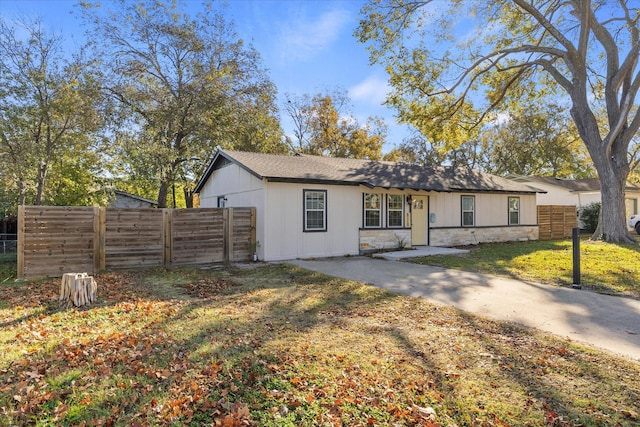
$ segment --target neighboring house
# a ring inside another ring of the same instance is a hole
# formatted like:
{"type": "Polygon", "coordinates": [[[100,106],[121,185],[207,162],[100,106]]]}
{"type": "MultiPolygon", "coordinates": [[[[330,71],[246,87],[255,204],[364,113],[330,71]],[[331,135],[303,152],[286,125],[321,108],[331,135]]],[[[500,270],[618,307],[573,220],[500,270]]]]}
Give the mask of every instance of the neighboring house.
{"type": "Polygon", "coordinates": [[[157,208],[157,202],[149,199],[144,198],[119,190],[115,190],[111,201],[108,207],[119,208],[157,208]]]}
{"type": "Polygon", "coordinates": [[[196,187],[202,207],[256,207],[257,256],[266,261],[300,258],[353,255],[379,250],[424,245],[443,246],[462,245],[493,241],[537,240],[536,189],[524,184],[464,168],[428,167],[412,164],[301,155],[290,156],[218,150],[196,187]]]}
{"type": "MultiPolygon", "coordinates": [[[[526,183],[546,191],[546,193],[537,193],[537,205],[566,205],[575,206],[577,210],[592,203],[601,201],[601,187],[599,179],[595,178],[573,180],[548,177],[526,176],[511,177],[515,181],[526,183]]],[[[626,218],[639,213],[638,200],[640,200],[640,188],[628,182],[625,191],[625,197],[627,214],[626,218]]]]}

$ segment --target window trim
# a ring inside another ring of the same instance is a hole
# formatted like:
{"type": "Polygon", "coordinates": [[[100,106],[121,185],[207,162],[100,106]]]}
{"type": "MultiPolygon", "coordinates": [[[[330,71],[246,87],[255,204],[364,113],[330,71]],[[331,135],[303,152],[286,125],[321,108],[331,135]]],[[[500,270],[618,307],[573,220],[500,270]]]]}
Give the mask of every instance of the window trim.
{"type": "Polygon", "coordinates": [[[328,228],[327,221],[327,190],[311,189],[303,189],[303,232],[326,232],[328,228]],[[322,209],[307,209],[307,193],[323,193],[324,205],[322,209]],[[308,221],[307,212],[319,212],[323,212],[323,227],[311,228],[308,227],[308,221]]]}
{"type": "Polygon", "coordinates": [[[461,212],[461,226],[464,227],[475,227],[475,215],[476,211],[475,206],[475,196],[473,195],[462,195],[461,198],[461,206],[460,204],[461,212]],[[466,198],[471,199],[473,202],[472,210],[464,210],[464,199],[466,198]],[[473,213],[472,214],[472,223],[470,224],[465,224],[464,220],[465,216],[464,214],[469,212],[473,213]]]}
{"type": "Polygon", "coordinates": [[[378,229],[382,228],[383,221],[382,214],[382,207],[384,198],[382,194],[376,193],[363,193],[362,203],[363,221],[363,228],[368,229],[378,229]],[[367,211],[375,212],[377,211],[379,215],[378,220],[379,218],[378,225],[373,226],[371,225],[367,225],[367,211]],[[377,196],[379,199],[379,205],[378,209],[367,208],[367,196],[377,196]]]}
{"type": "Polygon", "coordinates": [[[404,228],[404,214],[405,210],[404,195],[400,194],[387,194],[386,211],[386,220],[387,228],[404,228]],[[390,212],[400,212],[400,225],[390,225],[390,212]],[[391,209],[390,206],[391,205],[390,201],[391,197],[399,197],[400,199],[401,209],[391,209]]]}
{"type": "Polygon", "coordinates": [[[520,197],[514,196],[509,196],[508,199],[508,225],[512,226],[513,225],[520,225],[521,221],[521,204],[520,197]],[[517,210],[512,210],[511,205],[511,201],[513,200],[517,200],[517,210]],[[511,214],[515,212],[516,214],[517,212],[517,222],[512,222],[511,214]]]}

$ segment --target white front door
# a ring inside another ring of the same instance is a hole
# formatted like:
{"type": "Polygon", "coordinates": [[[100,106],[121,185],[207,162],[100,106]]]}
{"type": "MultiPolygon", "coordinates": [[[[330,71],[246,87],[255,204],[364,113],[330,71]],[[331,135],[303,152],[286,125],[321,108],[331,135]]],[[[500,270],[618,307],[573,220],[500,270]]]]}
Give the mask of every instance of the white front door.
{"type": "Polygon", "coordinates": [[[412,207],[411,230],[411,234],[412,246],[422,246],[427,245],[427,196],[412,196],[412,207]]]}

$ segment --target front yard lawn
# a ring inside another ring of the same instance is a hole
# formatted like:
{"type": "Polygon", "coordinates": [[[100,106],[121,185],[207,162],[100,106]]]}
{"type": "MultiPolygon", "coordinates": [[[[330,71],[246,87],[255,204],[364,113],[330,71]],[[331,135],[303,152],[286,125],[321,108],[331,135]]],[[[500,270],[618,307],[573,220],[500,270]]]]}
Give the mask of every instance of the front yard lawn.
{"type": "Polygon", "coordinates": [[[491,321],[410,297],[394,295],[380,289],[326,276],[283,264],[243,269],[208,271],[150,271],[131,273],[108,273],[96,276],[99,286],[99,303],[87,309],[57,310],[58,280],[0,286],[0,425],[92,425],[337,426],[631,426],[640,423],[640,364],[511,324],[491,321]]]}
{"type": "Polygon", "coordinates": [[[15,280],[16,276],[17,253],[8,253],[6,254],[0,254],[0,284],[15,280]]]}
{"type": "MultiPolygon", "coordinates": [[[[433,256],[411,259],[411,262],[434,265],[476,272],[507,276],[523,280],[550,284],[571,285],[573,281],[572,240],[514,242],[482,244],[464,248],[471,250],[468,254],[448,256],[433,256]]],[[[583,287],[605,293],[631,296],[640,299],[640,245],[617,245],[583,239],[581,243],[581,280],[583,287]]]]}

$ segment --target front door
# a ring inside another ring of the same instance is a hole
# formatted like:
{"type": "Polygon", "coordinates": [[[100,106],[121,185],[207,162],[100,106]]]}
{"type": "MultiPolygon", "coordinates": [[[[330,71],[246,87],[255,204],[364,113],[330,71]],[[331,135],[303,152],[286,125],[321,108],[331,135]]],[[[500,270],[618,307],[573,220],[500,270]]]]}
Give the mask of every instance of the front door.
{"type": "Polygon", "coordinates": [[[412,246],[423,246],[427,245],[427,196],[412,196],[412,210],[411,233],[412,246]]]}

